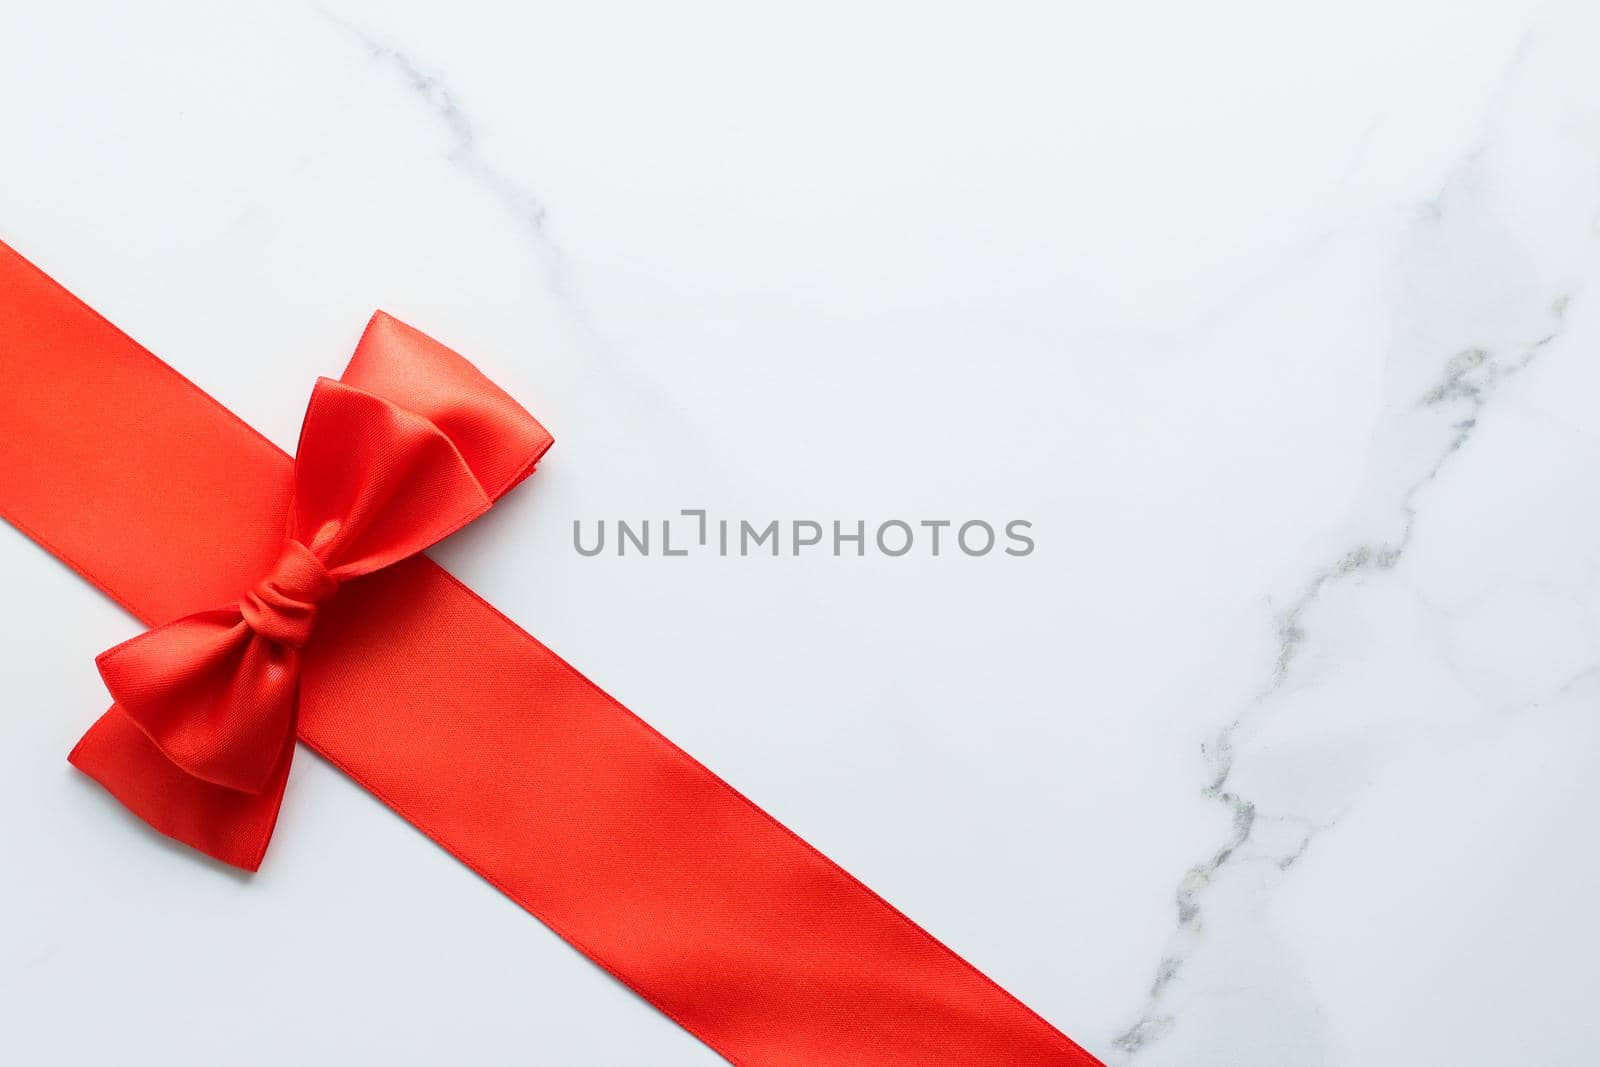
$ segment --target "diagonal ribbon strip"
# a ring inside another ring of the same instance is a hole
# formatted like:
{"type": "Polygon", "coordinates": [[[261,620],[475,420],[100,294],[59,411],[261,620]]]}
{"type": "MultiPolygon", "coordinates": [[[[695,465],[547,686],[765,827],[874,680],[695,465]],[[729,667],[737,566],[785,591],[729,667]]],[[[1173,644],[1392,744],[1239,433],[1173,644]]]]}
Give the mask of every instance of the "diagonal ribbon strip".
{"type": "MultiPolygon", "coordinates": [[[[416,551],[443,531],[350,550],[300,528],[291,459],[0,243],[0,514],[148,624],[160,627],[205,611],[213,624],[244,628],[235,651],[261,643],[298,659],[297,736],[636,992],[734,1064],[833,1067],[848,1065],[1082,1067],[1098,1061],[609,697],[424,556],[411,555],[326,593],[340,565],[416,551]]],[[[549,437],[453,352],[381,314],[374,319],[344,377],[344,386],[429,424],[454,447],[490,500],[527,474],[549,437]],[[472,417],[509,417],[528,437],[480,467],[472,417]],[[468,384],[459,394],[418,373],[417,358],[468,384]]],[[[145,818],[179,820],[196,782],[236,797],[272,797],[288,753],[275,754],[263,784],[258,763],[230,761],[217,746],[172,741],[146,707],[139,720],[113,709],[75,749],[74,762],[92,766],[107,751],[144,751],[156,777],[144,783],[145,818]],[[172,759],[212,773],[204,783],[172,759]]],[[[222,820],[213,844],[248,858],[271,832],[271,815],[222,820]]],[[[120,699],[143,699],[121,691],[116,665],[106,675],[120,699]]]]}

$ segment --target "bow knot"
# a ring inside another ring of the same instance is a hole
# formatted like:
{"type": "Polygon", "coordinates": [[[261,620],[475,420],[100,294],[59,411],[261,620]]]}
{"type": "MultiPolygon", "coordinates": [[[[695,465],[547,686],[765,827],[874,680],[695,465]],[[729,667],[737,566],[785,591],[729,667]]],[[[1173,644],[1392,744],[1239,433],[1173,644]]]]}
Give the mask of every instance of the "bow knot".
{"type": "Polygon", "coordinates": [[[339,583],[323,565],[314,552],[298,540],[286,538],[277,559],[268,573],[237,605],[245,624],[260,637],[297,649],[304,646],[314,627],[318,606],[337,590],[339,583]]]}
{"type": "Polygon", "coordinates": [[[275,821],[296,739],[303,648],[314,642],[320,608],[343,583],[413,556],[485,512],[496,498],[527,475],[552,440],[533,418],[460,356],[381,312],[373,318],[341,381],[319,379],[312,393],[296,450],[284,540],[263,576],[238,602],[169,621],[102,654],[96,661],[115,704],[75,748],[71,759],[162,831],[239,866],[256,869],[275,821]]]}

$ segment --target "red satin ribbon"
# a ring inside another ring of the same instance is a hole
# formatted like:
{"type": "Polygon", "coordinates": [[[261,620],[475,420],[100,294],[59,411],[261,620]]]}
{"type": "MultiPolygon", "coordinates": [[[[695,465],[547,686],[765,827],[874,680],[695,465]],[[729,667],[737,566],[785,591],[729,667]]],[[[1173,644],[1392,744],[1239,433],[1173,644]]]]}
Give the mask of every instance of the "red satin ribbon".
{"type": "MultiPolygon", "coordinates": [[[[295,474],[290,458],[0,243],[0,514],[143,620],[157,628],[203,611],[202,623],[180,624],[182,656],[133,657],[132,673],[106,672],[121,703],[145,702],[138,719],[114,709],[81,742],[73,761],[141,785],[123,799],[159,828],[250,860],[271,830],[287,750],[260,782],[259,744],[244,758],[237,737],[271,737],[284,705],[254,701],[206,737],[162,732],[161,712],[182,704],[185,678],[214,696],[217,679],[265,676],[210,669],[190,638],[239,660],[256,647],[269,675],[274,655],[298,659],[297,736],[595,961],[734,1064],[968,1066],[1095,1065],[1094,1058],[625,709],[425,557],[415,554],[360,578],[355,571],[435,538],[478,506],[435,486],[404,531],[326,553],[331,542],[290,522],[295,474]],[[272,802],[247,812],[215,812],[199,786],[272,802]],[[146,777],[126,775],[134,751],[146,777]],[[314,553],[319,572],[284,537],[314,553]]],[[[465,459],[486,499],[510,488],[548,446],[548,436],[457,356],[392,320],[377,316],[344,378],[344,386],[429,424],[465,459]],[[481,440],[456,417],[462,396],[474,396],[528,435],[480,469],[470,461],[481,440]],[[401,370],[415,354],[474,383],[462,394],[401,370]]],[[[388,438],[377,466],[346,462],[370,441],[336,441],[313,462],[366,473],[395,468],[388,438]]],[[[348,516],[364,481],[317,512],[348,516]]],[[[335,425],[368,425],[344,409],[335,425]]]]}

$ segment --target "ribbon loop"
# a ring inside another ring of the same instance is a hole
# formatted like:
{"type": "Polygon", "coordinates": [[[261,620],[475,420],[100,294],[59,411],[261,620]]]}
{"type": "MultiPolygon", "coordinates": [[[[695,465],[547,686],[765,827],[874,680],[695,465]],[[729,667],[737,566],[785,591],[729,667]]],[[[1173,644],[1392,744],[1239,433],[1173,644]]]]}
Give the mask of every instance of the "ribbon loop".
{"type": "Polygon", "coordinates": [[[239,792],[255,794],[266,788],[295,724],[299,649],[257,635],[245,622],[237,606],[192,615],[144,633],[101,654],[95,662],[116,704],[114,710],[130,719],[167,760],[194,779],[239,792]]]}
{"type": "Polygon", "coordinates": [[[288,538],[270,572],[239,602],[238,609],[246,624],[260,637],[294,648],[303,647],[313,630],[318,606],[335,592],[339,584],[313,552],[298,540],[288,538]]]}

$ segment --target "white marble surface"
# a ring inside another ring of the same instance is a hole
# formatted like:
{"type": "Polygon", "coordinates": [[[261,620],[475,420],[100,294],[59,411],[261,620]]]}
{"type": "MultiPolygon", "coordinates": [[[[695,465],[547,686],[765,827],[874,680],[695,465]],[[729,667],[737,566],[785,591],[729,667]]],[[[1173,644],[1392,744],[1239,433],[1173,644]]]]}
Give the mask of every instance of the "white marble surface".
{"type": "MultiPolygon", "coordinates": [[[[1417,0],[1342,3],[922,4],[89,4],[13,1],[0,10],[0,234],[279,443],[291,444],[312,376],[338,371],[367,312],[380,305],[467,353],[551,426],[558,443],[533,483],[435,555],[638,712],[1111,1063],[1152,1067],[1593,1064],[1597,1055],[1600,695],[1600,361],[1600,27],[1591,5],[1417,0]],[[1029,518],[1039,546],[1029,558],[582,559],[571,549],[572,520],[667,515],[686,506],[736,518],[1029,518]]],[[[500,1063],[700,1065],[717,1059],[304,751],[264,871],[237,879],[144,831],[63,760],[104,700],[90,658],[135,625],[9,527],[0,539],[0,1056],[12,1063],[500,1063]]]]}

